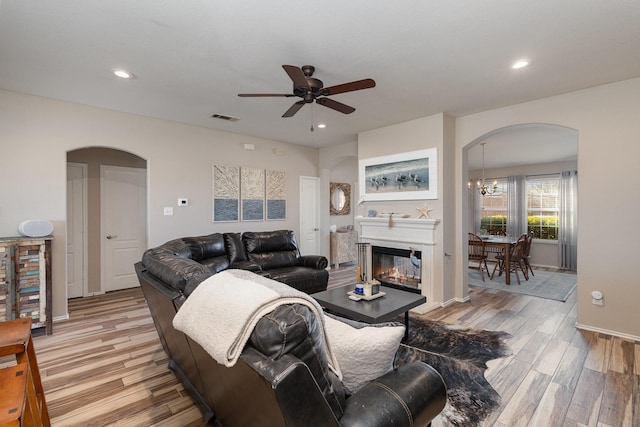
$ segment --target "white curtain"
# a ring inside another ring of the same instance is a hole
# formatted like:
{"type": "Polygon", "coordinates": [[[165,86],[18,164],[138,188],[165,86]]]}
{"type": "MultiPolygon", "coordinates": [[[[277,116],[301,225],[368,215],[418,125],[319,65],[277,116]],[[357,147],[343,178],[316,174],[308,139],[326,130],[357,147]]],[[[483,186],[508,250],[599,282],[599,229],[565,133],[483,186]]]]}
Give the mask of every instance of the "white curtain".
{"type": "Polygon", "coordinates": [[[507,179],[508,196],[507,201],[507,235],[516,238],[527,232],[526,209],[526,187],[525,176],[520,175],[518,176],[509,176],[507,179]]]}
{"type": "Polygon", "coordinates": [[[577,198],[578,182],[577,171],[564,171],[561,174],[560,195],[559,230],[558,234],[559,248],[559,265],[561,269],[577,270],[577,198]]]}
{"type": "Polygon", "coordinates": [[[480,234],[481,230],[482,204],[481,195],[473,185],[470,190],[471,197],[470,198],[471,209],[473,221],[473,227],[472,229],[475,234],[480,234]]]}

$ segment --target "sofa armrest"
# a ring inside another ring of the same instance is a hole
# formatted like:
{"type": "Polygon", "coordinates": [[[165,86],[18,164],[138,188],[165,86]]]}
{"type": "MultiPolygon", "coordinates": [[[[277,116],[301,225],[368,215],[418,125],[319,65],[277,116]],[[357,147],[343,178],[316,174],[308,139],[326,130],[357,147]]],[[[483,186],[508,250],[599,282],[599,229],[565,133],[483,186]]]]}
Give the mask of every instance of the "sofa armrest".
{"type": "Polygon", "coordinates": [[[298,265],[301,266],[312,268],[317,270],[321,270],[326,269],[328,265],[328,261],[326,257],[318,255],[305,255],[307,256],[302,256],[298,258],[298,265]]]}
{"type": "Polygon", "coordinates": [[[276,359],[268,358],[251,347],[246,347],[241,356],[241,360],[253,369],[269,383],[275,395],[286,425],[303,427],[314,426],[340,427],[340,424],[336,418],[308,368],[304,363],[294,356],[286,354],[276,359]]]}
{"type": "Polygon", "coordinates": [[[183,291],[187,282],[193,277],[203,277],[211,274],[210,270],[198,262],[191,259],[175,255],[169,251],[160,249],[148,249],[143,255],[142,264],[151,275],[157,278],[168,286],[178,291],[183,291]]]}
{"type": "Polygon", "coordinates": [[[430,366],[422,362],[412,362],[396,369],[369,383],[348,399],[344,415],[340,420],[341,426],[347,427],[364,426],[372,427],[399,426],[426,426],[441,412],[447,401],[445,384],[438,372],[430,366]]]}

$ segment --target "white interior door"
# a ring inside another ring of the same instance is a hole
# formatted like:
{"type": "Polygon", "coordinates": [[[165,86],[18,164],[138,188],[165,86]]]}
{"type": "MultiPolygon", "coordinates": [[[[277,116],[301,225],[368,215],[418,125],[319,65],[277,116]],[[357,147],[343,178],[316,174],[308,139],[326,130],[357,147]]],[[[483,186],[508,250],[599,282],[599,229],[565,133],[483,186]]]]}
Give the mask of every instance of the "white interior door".
{"type": "Polygon", "coordinates": [[[134,264],[140,260],[146,245],[146,169],[110,166],[103,166],[101,168],[101,231],[102,247],[101,289],[105,292],[140,286],[134,270],[134,264]]]}
{"type": "Polygon", "coordinates": [[[299,241],[300,251],[302,255],[320,255],[319,224],[319,201],[320,179],[316,177],[308,177],[300,176],[300,232],[299,241]]]}
{"type": "Polygon", "coordinates": [[[78,163],[67,163],[67,298],[84,297],[88,293],[87,277],[87,254],[86,250],[87,246],[86,234],[87,226],[87,177],[88,165],[78,163]]]}

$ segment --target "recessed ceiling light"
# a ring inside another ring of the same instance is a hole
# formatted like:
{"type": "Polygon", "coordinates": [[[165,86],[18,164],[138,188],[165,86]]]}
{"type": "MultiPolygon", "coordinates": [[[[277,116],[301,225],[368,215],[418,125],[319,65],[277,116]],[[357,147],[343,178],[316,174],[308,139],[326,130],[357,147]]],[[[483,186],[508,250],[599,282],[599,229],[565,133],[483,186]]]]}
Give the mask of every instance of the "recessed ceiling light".
{"type": "Polygon", "coordinates": [[[320,123],[319,125],[318,123],[318,128],[323,129],[321,128],[326,128],[326,124],[324,124],[320,123]]]}
{"type": "Polygon", "coordinates": [[[134,78],[134,75],[131,73],[125,70],[121,69],[114,69],[113,72],[117,77],[124,79],[130,79],[134,78]]]}
{"type": "Polygon", "coordinates": [[[529,61],[525,59],[524,59],[514,62],[511,66],[511,68],[515,70],[516,69],[520,69],[525,67],[529,65],[529,61]]]}

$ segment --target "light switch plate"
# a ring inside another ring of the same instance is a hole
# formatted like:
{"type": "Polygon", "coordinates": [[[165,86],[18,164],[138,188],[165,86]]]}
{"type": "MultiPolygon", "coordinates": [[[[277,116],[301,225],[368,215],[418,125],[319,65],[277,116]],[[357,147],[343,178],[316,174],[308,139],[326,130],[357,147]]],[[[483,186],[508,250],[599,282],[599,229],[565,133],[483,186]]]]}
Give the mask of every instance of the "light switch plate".
{"type": "Polygon", "coordinates": [[[164,207],[164,215],[167,216],[172,216],[173,214],[173,208],[171,207],[164,207]]]}

